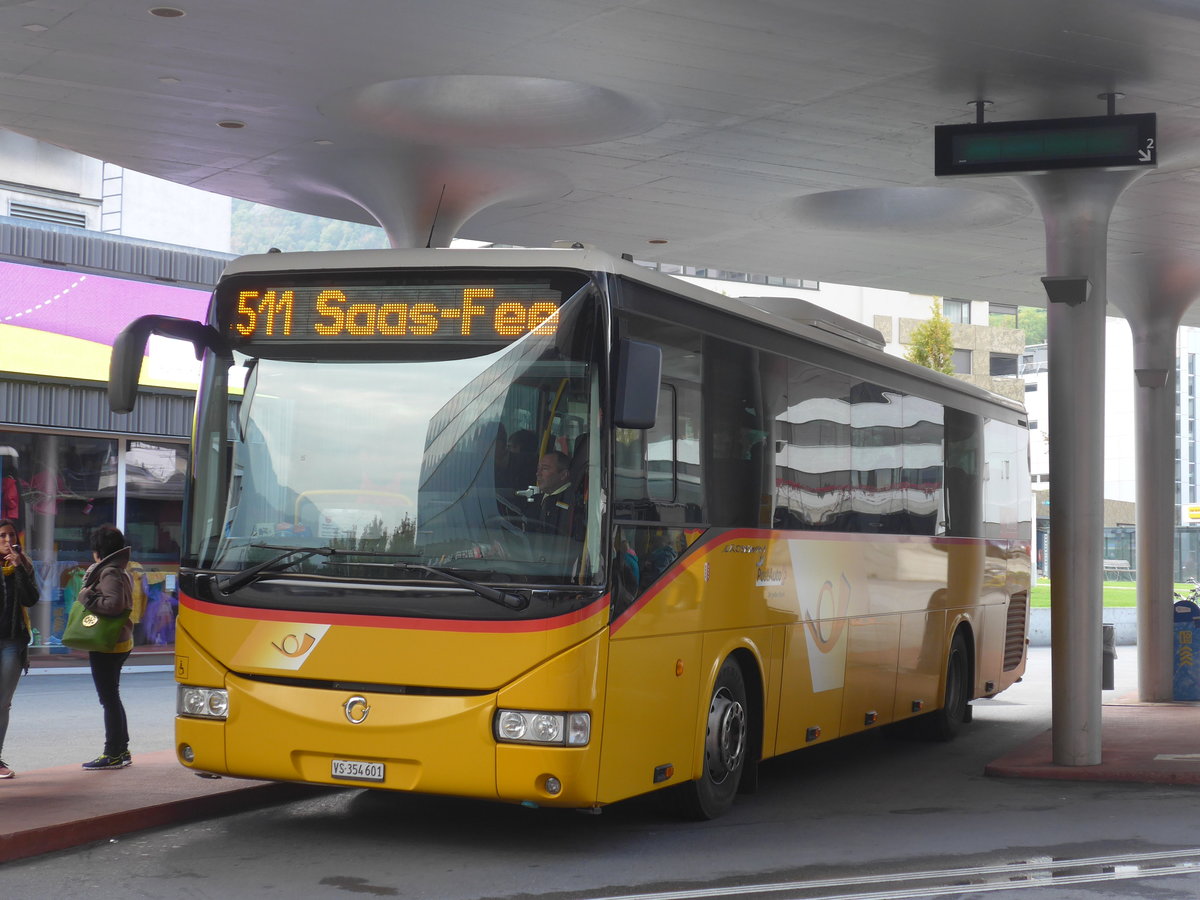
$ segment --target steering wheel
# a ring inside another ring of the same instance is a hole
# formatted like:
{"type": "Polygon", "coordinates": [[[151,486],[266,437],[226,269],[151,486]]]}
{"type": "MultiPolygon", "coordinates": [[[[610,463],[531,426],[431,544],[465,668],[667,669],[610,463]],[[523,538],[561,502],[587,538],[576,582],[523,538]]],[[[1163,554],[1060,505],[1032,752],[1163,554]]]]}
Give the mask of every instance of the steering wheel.
{"type": "Polygon", "coordinates": [[[506,509],[501,514],[502,517],[510,517],[525,519],[525,513],[517,503],[498,493],[496,497],[499,504],[506,509]]]}
{"type": "Polygon", "coordinates": [[[537,519],[528,518],[518,514],[502,514],[487,518],[484,523],[490,527],[497,527],[507,532],[527,539],[529,534],[557,534],[557,530],[550,524],[537,519]]]}

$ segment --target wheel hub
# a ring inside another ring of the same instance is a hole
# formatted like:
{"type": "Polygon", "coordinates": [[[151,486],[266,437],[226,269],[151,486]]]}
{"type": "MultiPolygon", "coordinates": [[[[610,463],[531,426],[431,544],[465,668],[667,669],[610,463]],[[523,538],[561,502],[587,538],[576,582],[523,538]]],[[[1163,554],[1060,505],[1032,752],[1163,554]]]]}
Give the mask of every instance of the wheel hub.
{"type": "Polygon", "coordinates": [[[713,782],[719,784],[740,767],[745,748],[746,730],[746,714],[744,706],[723,689],[714,694],[709,713],[705,751],[709,775],[713,782]]]}

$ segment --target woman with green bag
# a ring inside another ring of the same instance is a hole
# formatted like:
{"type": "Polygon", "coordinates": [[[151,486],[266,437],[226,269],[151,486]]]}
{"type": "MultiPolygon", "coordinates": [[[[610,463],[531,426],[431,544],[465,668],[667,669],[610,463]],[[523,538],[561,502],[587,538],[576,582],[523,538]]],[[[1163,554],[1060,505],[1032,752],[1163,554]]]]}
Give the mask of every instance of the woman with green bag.
{"type": "MultiPolygon", "coordinates": [[[[127,615],[112,651],[89,651],[89,662],[96,691],[104,711],[105,741],[102,755],[81,765],[88,770],[120,769],[131,765],[126,714],[119,693],[119,683],[121,670],[133,646],[133,626],[127,615]]],[[[95,562],[86,570],[83,586],[75,600],[97,615],[113,617],[127,613],[133,606],[132,583],[127,570],[131,549],[126,543],[123,533],[113,525],[103,525],[91,533],[90,544],[95,562]]]]}

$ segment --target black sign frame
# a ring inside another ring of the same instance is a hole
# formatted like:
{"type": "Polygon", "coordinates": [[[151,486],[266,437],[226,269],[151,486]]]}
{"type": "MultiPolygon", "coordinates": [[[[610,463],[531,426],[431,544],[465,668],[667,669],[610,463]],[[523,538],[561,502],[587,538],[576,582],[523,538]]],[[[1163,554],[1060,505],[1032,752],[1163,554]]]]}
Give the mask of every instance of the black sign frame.
{"type": "Polygon", "coordinates": [[[945,125],[935,126],[935,176],[948,176],[1014,174],[1085,168],[1110,169],[1157,167],[1156,113],[1136,114],[945,125]]]}

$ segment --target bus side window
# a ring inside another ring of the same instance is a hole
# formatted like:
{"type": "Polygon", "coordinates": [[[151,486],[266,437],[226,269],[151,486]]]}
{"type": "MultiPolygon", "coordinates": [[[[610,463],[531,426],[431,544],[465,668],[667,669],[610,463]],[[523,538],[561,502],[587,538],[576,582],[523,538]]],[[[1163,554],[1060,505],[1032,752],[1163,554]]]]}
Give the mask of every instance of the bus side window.
{"type": "Polygon", "coordinates": [[[664,384],[660,387],[655,426],[647,431],[646,442],[647,495],[654,500],[674,501],[676,492],[676,481],[675,464],[677,453],[675,426],[675,392],[673,386],[664,384]]]}
{"type": "Polygon", "coordinates": [[[618,518],[636,518],[635,511],[639,506],[643,506],[649,501],[646,485],[646,432],[639,429],[616,428],[614,432],[613,454],[614,490],[618,518]]]}
{"type": "Polygon", "coordinates": [[[701,382],[703,361],[702,340],[698,333],[675,324],[629,318],[628,327],[630,337],[657,345],[662,349],[662,369],[654,427],[644,431],[616,430],[614,448],[614,492],[617,518],[678,523],[698,523],[704,520],[703,506],[701,406],[701,382]]]}
{"type": "Polygon", "coordinates": [[[684,528],[662,527],[656,524],[619,527],[616,548],[615,570],[614,612],[619,615],[643,592],[668,572],[688,547],[688,537],[684,528]]]}
{"type": "Polygon", "coordinates": [[[979,416],[946,408],[945,457],[945,497],[947,534],[954,536],[979,537],[983,531],[982,486],[980,464],[983,424],[979,416]]]}
{"type": "Polygon", "coordinates": [[[771,354],[713,336],[704,338],[704,444],[703,455],[706,511],[713,524],[746,527],[769,526],[769,510],[763,509],[763,497],[773,495],[773,451],[768,452],[767,443],[772,427],[767,408],[767,398],[781,392],[787,366],[771,354]]]}

